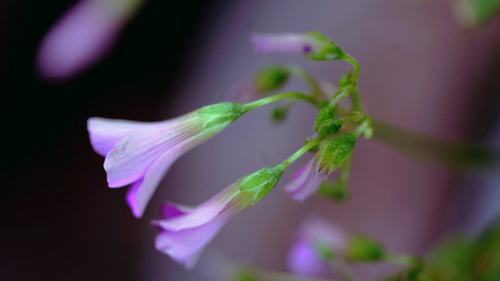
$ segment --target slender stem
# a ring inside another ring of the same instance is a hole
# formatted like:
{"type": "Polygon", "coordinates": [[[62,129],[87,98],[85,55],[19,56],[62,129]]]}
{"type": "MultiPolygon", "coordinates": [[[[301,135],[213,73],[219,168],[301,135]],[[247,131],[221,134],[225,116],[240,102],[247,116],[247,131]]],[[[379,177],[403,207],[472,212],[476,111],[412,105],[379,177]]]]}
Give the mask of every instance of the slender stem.
{"type": "Polygon", "coordinates": [[[359,63],[356,59],[351,56],[347,54],[344,55],[346,56],[342,59],[346,62],[350,64],[353,68],[353,79],[355,83],[357,83],[359,76],[360,71],[360,67],[359,63]]]}
{"type": "Polygon", "coordinates": [[[326,97],[318,82],[305,70],[303,68],[296,66],[288,66],[288,69],[290,73],[302,79],[308,86],[311,93],[315,98],[320,99],[325,99],[326,97]]]}
{"type": "Polygon", "coordinates": [[[251,102],[247,103],[243,105],[247,112],[266,105],[272,103],[277,102],[283,100],[292,99],[304,101],[311,104],[316,107],[320,106],[322,102],[314,97],[305,94],[300,92],[290,91],[292,92],[286,92],[274,95],[267,97],[251,102]]]}
{"type": "Polygon", "coordinates": [[[333,270],[338,272],[341,277],[343,281],[355,281],[356,279],[354,276],[354,274],[345,263],[343,260],[337,259],[329,262],[330,266],[334,269],[333,270]]]}
{"type": "Polygon", "coordinates": [[[281,163],[281,165],[283,165],[285,169],[291,164],[301,157],[302,156],[309,151],[319,143],[319,140],[317,139],[314,139],[307,141],[307,143],[281,163]]]}
{"type": "Polygon", "coordinates": [[[396,265],[404,266],[412,268],[418,266],[418,258],[413,256],[405,255],[401,255],[387,254],[385,258],[385,261],[389,262],[396,265]]]}
{"type": "Polygon", "coordinates": [[[500,150],[498,149],[470,143],[439,140],[431,137],[411,132],[377,121],[373,120],[374,135],[375,139],[391,145],[403,151],[425,159],[440,161],[453,167],[461,169],[480,168],[498,168],[500,163],[500,150]]]}

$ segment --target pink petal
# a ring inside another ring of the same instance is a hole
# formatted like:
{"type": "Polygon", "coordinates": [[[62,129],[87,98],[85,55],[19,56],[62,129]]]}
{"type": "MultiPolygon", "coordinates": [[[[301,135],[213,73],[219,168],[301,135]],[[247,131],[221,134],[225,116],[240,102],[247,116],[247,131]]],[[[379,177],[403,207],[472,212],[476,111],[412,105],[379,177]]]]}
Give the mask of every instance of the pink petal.
{"type": "Polygon", "coordinates": [[[115,147],[116,143],[129,134],[133,132],[144,128],[151,125],[153,123],[131,121],[127,120],[106,119],[106,118],[93,117],[88,119],[87,124],[87,129],[89,133],[91,143],[94,149],[99,155],[104,156],[115,147]]]}
{"type": "Polygon", "coordinates": [[[150,167],[160,155],[168,155],[164,156],[174,162],[181,155],[201,142],[205,140],[202,136],[197,135],[198,132],[191,125],[189,120],[174,119],[166,122],[159,126],[146,128],[133,134],[128,134],[117,143],[114,148],[106,156],[104,167],[107,173],[108,183],[109,187],[119,187],[133,183],[143,178],[150,167]]]}
{"type": "Polygon", "coordinates": [[[83,70],[103,57],[116,39],[122,27],[139,6],[142,1],[115,0],[82,0],[67,12],[54,26],[45,37],[40,47],[38,55],[38,67],[40,71],[45,77],[59,79],[68,77],[83,70]]]}
{"type": "Polygon", "coordinates": [[[313,42],[308,36],[304,34],[290,33],[283,33],[279,34],[252,34],[251,41],[254,47],[255,51],[264,53],[273,52],[303,53],[311,51],[313,47],[313,42]]]}
{"type": "Polygon", "coordinates": [[[300,235],[302,238],[307,240],[311,243],[318,241],[325,245],[329,246],[333,251],[338,252],[343,252],[349,240],[349,234],[340,226],[331,221],[326,220],[318,217],[311,217],[304,222],[301,227],[301,231],[300,235]]]}
{"type": "Polygon", "coordinates": [[[285,191],[287,191],[294,200],[302,201],[304,200],[316,192],[318,188],[321,183],[325,178],[316,172],[314,165],[314,159],[312,159],[303,167],[297,170],[293,178],[285,187],[285,191]]]}
{"type": "MultiPolygon", "coordinates": [[[[231,204],[238,191],[234,191],[234,187],[231,185],[220,192],[204,203],[193,209],[184,215],[178,216],[168,219],[156,221],[155,224],[166,230],[177,231],[184,229],[197,227],[207,223],[216,218],[222,212],[236,213],[238,210],[233,209],[231,204]]],[[[170,205],[169,208],[177,208],[177,212],[185,212],[187,208],[181,209],[174,205],[170,205]]]]}
{"type": "Polygon", "coordinates": [[[177,231],[163,230],[157,236],[155,244],[156,245],[156,249],[168,255],[178,262],[183,264],[188,268],[192,268],[195,264],[204,248],[215,236],[230,218],[230,216],[221,214],[205,224],[196,227],[183,229],[177,231]]]}
{"type": "Polygon", "coordinates": [[[135,217],[140,218],[143,214],[145,209],[151,198],[165,174],[171,166],[177,159],[182,154],[181,150],[171,150],[166,152],[151,164],[143,178],[132,184],[127,193],[127,202],[135,217]]]}
{"type": "Polygon", "coordinates": [[[324,276],[328,274],[330,270],[326,263],[319,257],[317,252],[314,248],[308,241],[302,240],[298,240],[293,246],[288,254],[287,259],[287,266],[289,271],[294,274],[299,275],[310,277],[320,277],[324,276]]]}

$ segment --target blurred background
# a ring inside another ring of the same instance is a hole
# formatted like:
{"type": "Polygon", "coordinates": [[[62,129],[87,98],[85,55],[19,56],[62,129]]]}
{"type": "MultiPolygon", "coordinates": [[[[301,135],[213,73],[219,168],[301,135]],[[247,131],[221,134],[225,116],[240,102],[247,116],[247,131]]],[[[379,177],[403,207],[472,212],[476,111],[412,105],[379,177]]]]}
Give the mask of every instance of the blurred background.
{"type": "MultiPolygon", "coordinates": [[[[265,65],[282,63],[302,65],[322,80],[335,81],[347,66],[342,63],[314,63],[293,55],[259,55],[254,53],[247,39],[252,32],[301,32],[315,30],[322,31],[361,62],[360,90],[367,112],[389,123],[438,137],[499,144],[500,42],[500,20],[493,18],[479,25],[465,25],[463,16],[457,17],[455,1],[407,0],[354,1],[346,0],[163,1],[99,0],[64,1],[2,0],[0,4],[0,98],[2,138],[1,177],[3,185],[0,237],[0,280],[221,280],[228,263],[247,264],[269,269],[284,270],[284,258],[301,218],[317,212],[353,230],[372,234],[395,252],[417,254],[424,253],[448,233],[459,231],[475,233],[496,216],[499,182],[495,174],[457,173],[439,165],[416,161],[380,143],[361,141],[355,152],[351,182],[352,200],[341,205],[316,197],[302,204],[290,201],[280,187],[257,206],[242,214],[224,228],[207,250],[194,270],[188,271],[154,250],[155,231],[148,222],[157,216],[158,205],[166,199],[186,204],[198,204],[237,178],[261,167],[279,161],[296,149],[311,132],[315,112],[306,106],[295,105],[286,123],[279,125],[270,122],[269,109],[261,109],[245,117],[221,134],[179,160],[164,179],[143,219],[133,219],[124,201],[125,189],[108,190],[101,158],[90,148],[85,121],[92,116],[150,121],[167,119],[211,103],[238,98],[238,87],[251,79],[254,72],[265,65]],[[86,1],[96,11],[112,11],[95,19],[96,27],[113,26],[102,38],[113,38],[103,47],[96,47],[95,57],[64,51],[85,46],[85,38],[92,38],[92,30],[75,29],[71,36],[51,39],[50,35],[63,16],[86,1]],[[84,64],[64,64],[71,55],[83,57],[84,64]],[[63,48],[49,53],[51,42],[63,48]]],[[[363,280],[372,280],[392,268],[359,266],[357,270],[363,280]]],[[[305,89],[301,81],[291,81],[290,89],[305,89]]]]}

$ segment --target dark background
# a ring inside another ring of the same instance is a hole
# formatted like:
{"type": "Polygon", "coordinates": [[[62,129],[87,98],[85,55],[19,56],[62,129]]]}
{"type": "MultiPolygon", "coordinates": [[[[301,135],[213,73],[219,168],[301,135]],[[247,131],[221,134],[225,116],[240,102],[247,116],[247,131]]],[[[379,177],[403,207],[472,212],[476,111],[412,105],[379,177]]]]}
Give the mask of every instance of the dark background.
{"type": "Polygon", "coordinates": [[[136,266],[139,255],[139,238],[137,225],[145,222],[130,219],[129,211],[122,200],[111,200],[112,196],[124,196],[124,190],[109,191],[105,188],[105,174],[101,167],[102,159],[92,152],[86,130],[86,118],[97,115],[143,120],[158,120],[158,107],[174,97],[170,92],[165,102],[166,92],[176,80],[176,73],[186,50],[195,46],[196,33],[204,28],[199,24],[216,5],[218,1],[148,1],[126,28],[115,48],[104,60],[83,74],[69,81],[53,83],[40,79],[34,69],[34,60],[40,41],[54,22],[77,1],[1,0],[0,6],[0,96],[2,138],[1,170],[2,187],[1,204],[3,209],[0,236],[0,280],[139,280],[136,266]]]}

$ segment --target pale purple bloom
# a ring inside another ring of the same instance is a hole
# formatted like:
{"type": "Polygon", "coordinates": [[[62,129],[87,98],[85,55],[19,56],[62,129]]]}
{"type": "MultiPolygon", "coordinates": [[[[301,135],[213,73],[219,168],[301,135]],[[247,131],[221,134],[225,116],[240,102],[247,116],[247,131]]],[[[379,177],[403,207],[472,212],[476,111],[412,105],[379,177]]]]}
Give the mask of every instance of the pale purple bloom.
{"type": "Polygon", "coordinates": [[[107,179],[109,187],[113,188],[131,185],[127,194],[127,201],[135,217],[141,217],[147,205],[163,176],[174,162],[179,157],[194,147],[209,139],[243,114],[239,105],[234,103],[222,103],[205,107],[177,118],[161,122],[152,123],[98,118],[89,118],[88,123],[88,129],[92,145],[95,151],[105,157],[104,167],[107,173],[107,179]]]}
{"type": "Polygon", "coordinates": [[[323,247],[329,249],[335,254],[341,254],[345,251],[350,239],[350,235],[344,231],[341,227],[329,221],[316,217],[311,217],[301,225],[296,242],[292,247],[287,258],[287,265],[290,272],[301,275],[308,276],[325,276],[329,271],[327,264],[320,256],[319,247],[323,247]]]}
{"type": "Polygon", "coordinates": [[[37,64],[38,69],[43,76],[52,79],[63,79],[82,71],[103,57],[117,39],[122,28],[128,21],[142,4],[142,0],[80,0],[80,2],[70,9],[52,28],[48,33],[43,40],[38,53],[37,64]]]}
{"type": "Polygon", "coordinates": [[[204,203],[194,208],[187,207],[176,205],[169,203],[164,204],[162,208],[162,215],[163,219],[152,222],[161,230],[156,239],[156,249],[168,255],[175,260],[189,268],[193,267],[201,254],[204,248],[227,222],[242,209],[240,205],[238,196],[239,192],[237,185],[232,185],[227,188],[204,203]]]}
{"type": "Polygon", "coordinates": [[[308,34],[292,33],[264,34],[260,34],[252,34],[251,41],[256,51],[264,53],[275,52],[302,53],[307,53],[313,51],[316,45],[316,40],[308,34]]]}
{"type": "Polygon", "coordinates": [[[285,187],[285,189],[293,199],[298,201],[302,201],[306,199],[317,191],[320,185],[327,177],[317,171],[315,160],[313,157],[305,166],[298,169],[294,174],[292,179],[285,187]]]}

